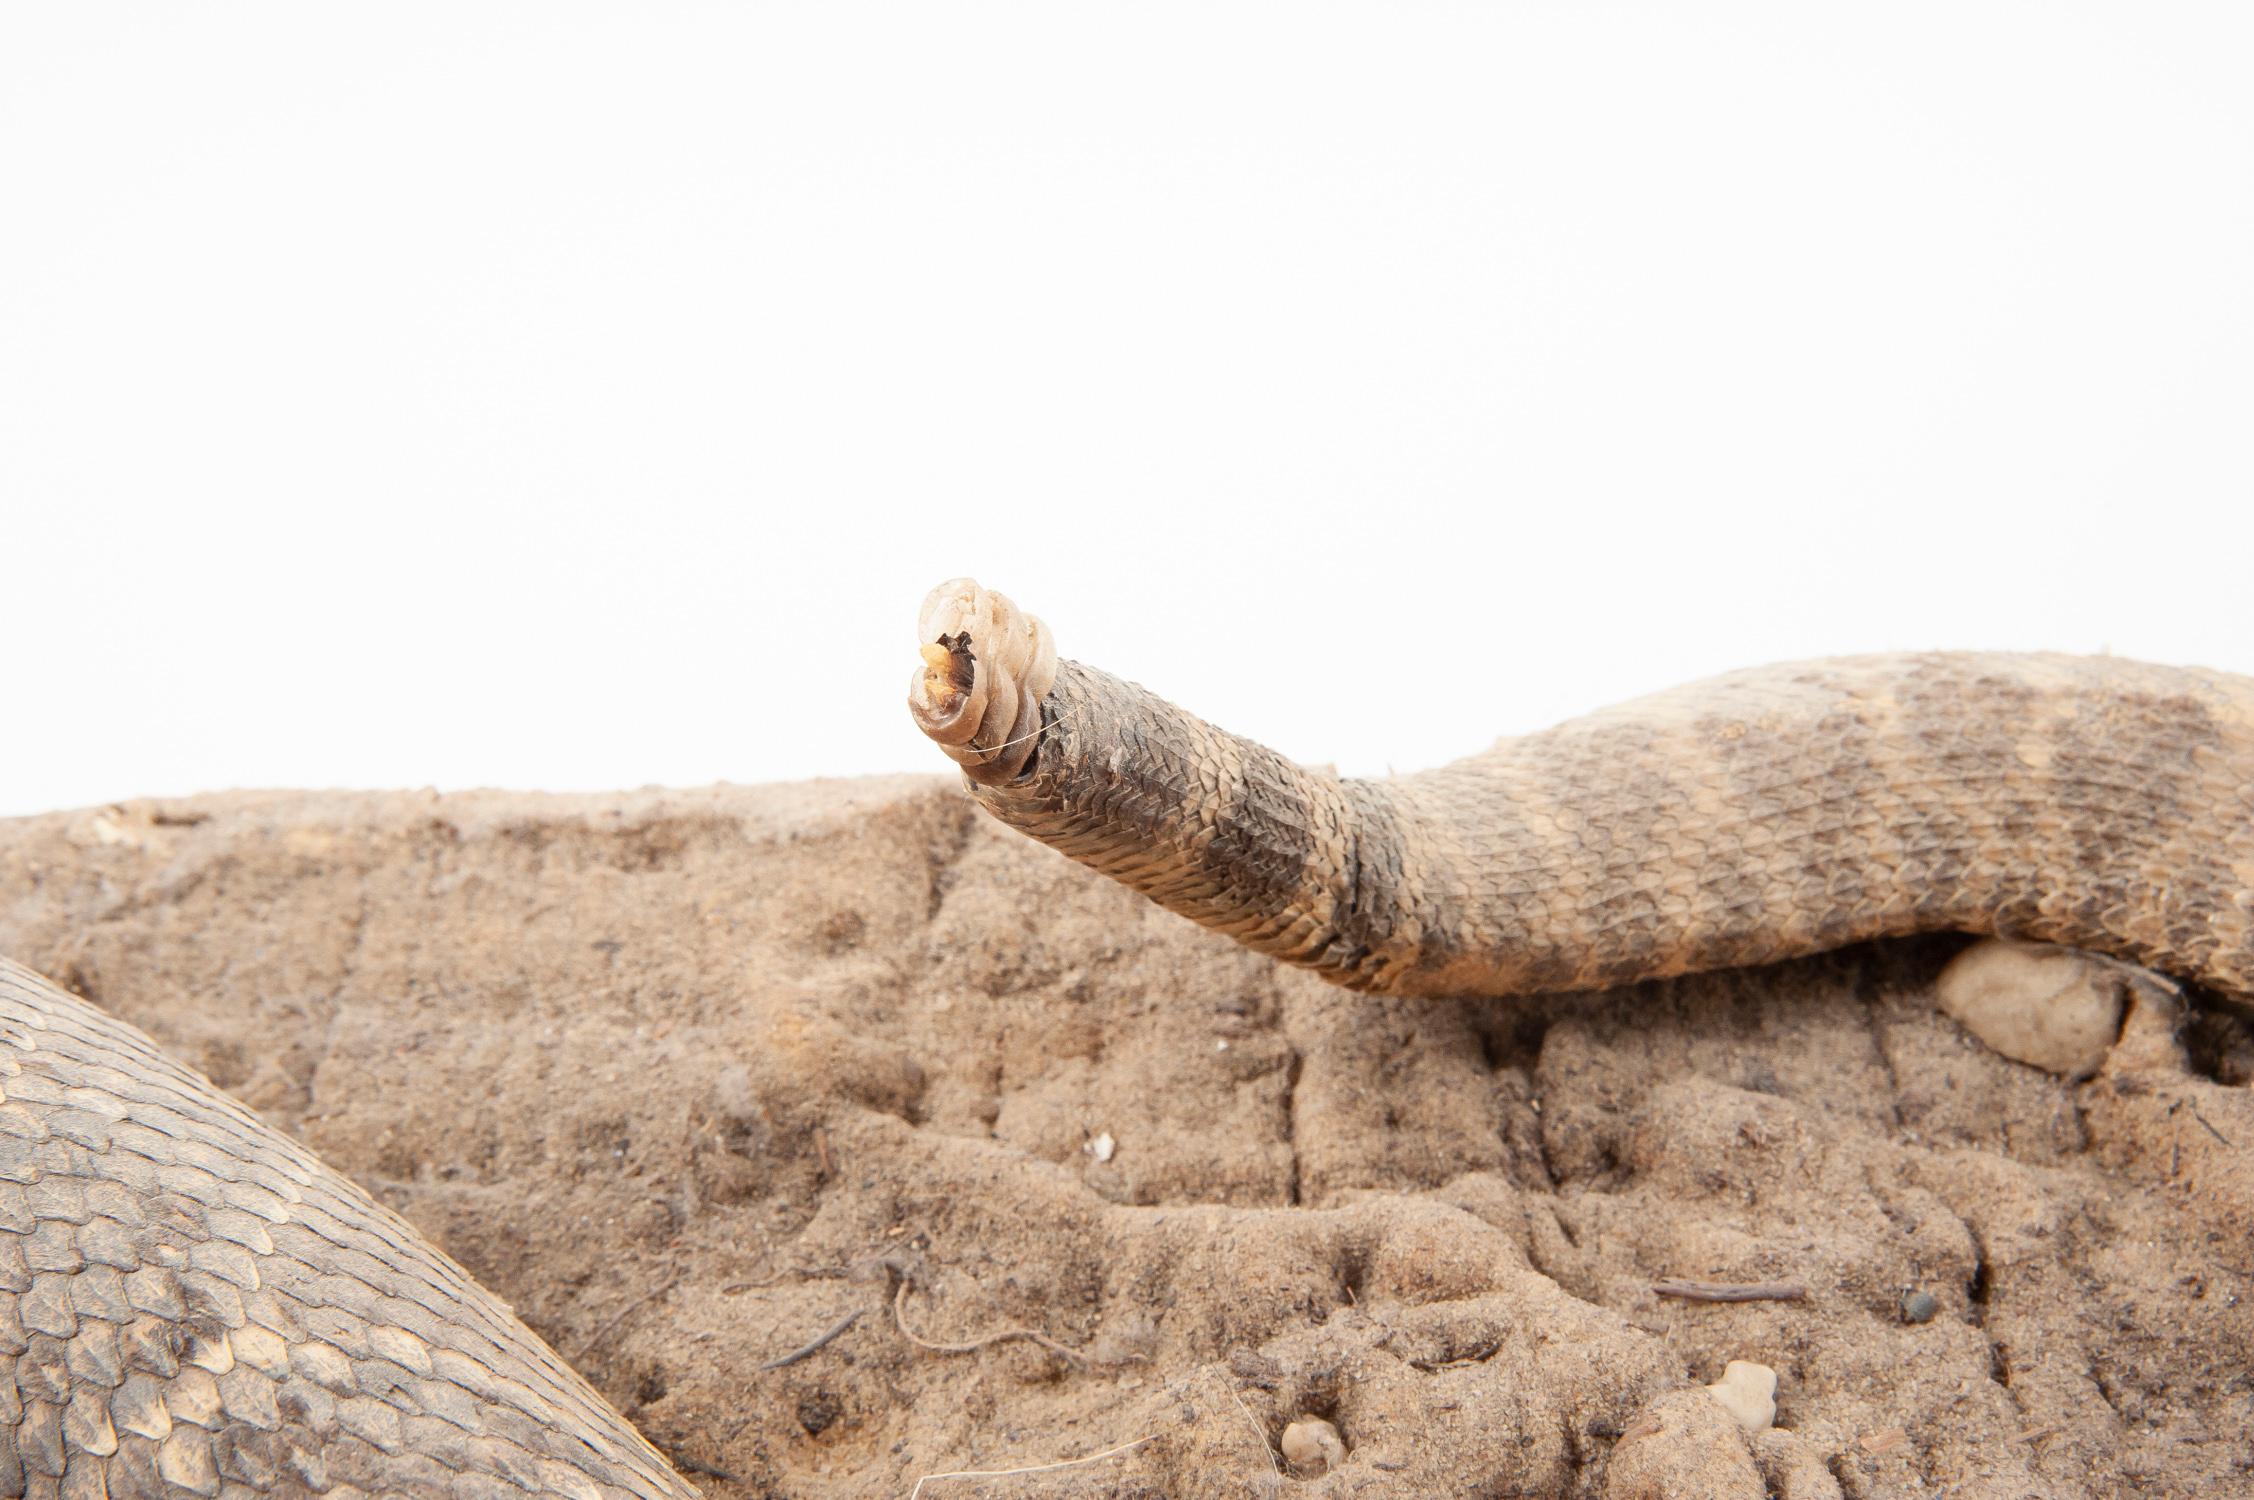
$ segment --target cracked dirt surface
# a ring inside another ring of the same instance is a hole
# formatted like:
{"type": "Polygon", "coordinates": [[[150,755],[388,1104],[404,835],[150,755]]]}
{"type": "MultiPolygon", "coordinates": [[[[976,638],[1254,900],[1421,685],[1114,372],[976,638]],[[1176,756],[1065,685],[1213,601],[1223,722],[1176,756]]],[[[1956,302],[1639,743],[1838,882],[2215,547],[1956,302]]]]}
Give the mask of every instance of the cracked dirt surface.
{"type": "Polygon", "coordinates": [[[1615,993],[1503,1003],[1393,1001],[1348,995],[1249,955],[985,821],[944,779],[896,779],[621,796],[237,794],[0,822],[0,948],[143,1028],[420,1224],[579,1365],[714,1497],[905,1496],[923,1473],[1040,1464],[1150,1439],[1103,1462],[1014,1479],[932,1481],[924,1496],[1404,1496],[1695,1494],[1668,1464],[1719,1443],[1703,1493],[1977,1498],[2254,1493],[2254,1030],[2229,1008],[2135,1009],[2104,1071],[2077,1086],[1993,1056],[1933,1007],[1930,981],[1956,943],[1940,938],[1615,993]],[[1778,1370],[1778,1430],[1750,1446],[1680,1393],[1742,1357],[1778,1370]],[[1335,1422],[1347,1456],[1327,1477],[1286,1477],[1269,1445],[1302,1412],[1335,1422]],[[1801,1281],[1807,1300],[1718,1305],[1661,1301],[1654,1280],[1801,1281]],[[1028,1327],[1080,1354],[1013,1337],[963,1354],[916,1347],[893,1321],[900,1284],[909,1328],[942,1344],[1028,1327]],[[762,1370],[859,1310],[849,1327],[803,1359],[762,1370]],[[1904,1321],[1904,1295],[1936,1298],[1931,1322],[1904,1321]]]}

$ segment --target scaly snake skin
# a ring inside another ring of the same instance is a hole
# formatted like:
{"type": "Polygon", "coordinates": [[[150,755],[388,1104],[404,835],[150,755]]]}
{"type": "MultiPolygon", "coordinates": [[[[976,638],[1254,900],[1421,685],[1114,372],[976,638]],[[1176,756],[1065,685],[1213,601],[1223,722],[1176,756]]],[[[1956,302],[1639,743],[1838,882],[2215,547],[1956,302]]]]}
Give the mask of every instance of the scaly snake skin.
{"type": "Polygon", "coordinates": [[[646,1442],[503,1305],[393,1213],[124,1025],[0,959],[0,1495],[90,1500],[327,1496],[518,1500],[530,1495],[590,1500],[695,1496],[646,1442]]]}
{"type": "Polygon", "coordinates": [[[1870,938],[1949,929],[2088,948],[2242,996],[2254,996],[2254,680],[2111,658],[1975,653],[1871,656],[1759,668],[1672,690],[1519,738],[1432,772],[1382,780],[1350,780],[1302,767],[1095,669],[1055,658],[1046,627],[966,579],[934,590],[918,626],[925,661],[909,691],[916,721],[962,765],[974,796],[1001,821],[1255,949],[1358,989],[1408,995],[1496,996],[1584,988],[1795,957],[1870,938]]]}

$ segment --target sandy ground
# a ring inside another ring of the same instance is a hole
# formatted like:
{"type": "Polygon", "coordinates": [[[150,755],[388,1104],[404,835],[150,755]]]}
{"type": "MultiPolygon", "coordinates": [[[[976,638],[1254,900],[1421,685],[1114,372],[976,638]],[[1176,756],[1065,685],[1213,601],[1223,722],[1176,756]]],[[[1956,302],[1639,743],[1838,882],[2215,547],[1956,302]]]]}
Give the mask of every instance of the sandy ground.
{"type": "Polygon", "coordinates": [[[715,1497],[903,1496],[933,1471],[1021,1467],[1140,1445],[1090,1464],[1013,1478],[930,1480],[923,1496],[1908,1496],[2254,1495],[2254,1040],[2231,1011],[2135,1009],[2104,1071],[2079,1086],[1993,1056],[1932,1006],[1931,981],[1954,939],[1863,949],[1783,968],[1530,1003],[1389,1002],[1347,995],[1248,955],[990,824],[945,780],[900,779],[603,797],[241,794],[0,822],[0,948],[139,1025],[405,1213],[507,1299],[715,1497]],[[1778,1430],[1749,1445],[1701,1392],[1735,1358],[1778,1370],[1778,1430]],[[1803,1282],[1805,1301],[1710,1305],[1656,1297],[1657,1278],[1803,1282]],[[1326,1476],[1283,1474],[1274,1445],[1302,1413],[1335,1423],[1346,1453],[1326,1476]],[[819,1351],[763,1369],[855,1314],[819,1351]],[[1901,1309],[1919,1291],[1938,1305],[1922,1324],[1901,1309]]]}

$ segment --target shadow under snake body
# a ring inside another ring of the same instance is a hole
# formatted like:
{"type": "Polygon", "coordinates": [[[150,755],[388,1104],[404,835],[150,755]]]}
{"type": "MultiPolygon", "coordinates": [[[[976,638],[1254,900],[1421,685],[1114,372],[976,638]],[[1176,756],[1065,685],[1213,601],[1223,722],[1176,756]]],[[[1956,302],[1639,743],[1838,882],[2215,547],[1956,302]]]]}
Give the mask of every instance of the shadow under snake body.
{"type": "MultiPolygon", "coordinates": [[[[972,794],[1001,820],[1245,945],[1355,988],[1403,994],[1508,996],[1772,961],[1878,936],[1954,928],[2088,948],[2243,996],[2254,995],[2254,680],[2210,672],[2049,655],[1936,654],[1825,661],[1739,673],[1599,713],[1415,777],[1355,781],[1304,768],[1090,667],[1058,660],[1046,626],[965,579],[927,600],[910,703],[920,726],[963,766],[972,794]]],[[[615,1411],[502,1305],[408,1224],[123,1024],[0,960],[0,1495],[71,1497],[687,1497],[694,1493],[615,1411]]]]}

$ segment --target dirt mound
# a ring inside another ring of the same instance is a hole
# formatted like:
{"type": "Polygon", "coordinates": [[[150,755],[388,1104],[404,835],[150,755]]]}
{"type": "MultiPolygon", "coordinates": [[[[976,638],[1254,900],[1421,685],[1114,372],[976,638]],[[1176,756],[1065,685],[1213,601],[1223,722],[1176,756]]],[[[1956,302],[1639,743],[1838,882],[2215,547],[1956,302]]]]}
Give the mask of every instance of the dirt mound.
{"type": "MultiPolygon", "coordinates": [[[[1748,1448],[1780,1496],[2254,1494],[2254,1046],[2234,1013],[2163,1014],[2143,1000],[2099,1076],[2073,1085],[1988,1053],[1933,1007],[1931,982],[1953,941],[1889,945],[1784,967],[1534,1003],[1432,1003],[1354,997],[1251,956],[987,822],[947,781],[904,779],[603,797],[239,794],[0,822],[0,948],[145,1029],[420,1224],[578,1365],[712,1496],[907,1496],[921,1475],[1110,1456],[1021,1478],[929,1480],[922,1496],[1473,1496],[1650,1493],[1667,1445],[1636,1438],[1722,1426],[1676,1392],[1747,1358],[1778,1371],[1777,1429],[1748,1448]],[[1661,1278],[1802,1283],[1805,1300],[1710,1304],[1655,1296],[1661,1278]],[[1302,1415],[1333,1423],[1344,1458],[1307,1479],[1285,1470],[1276,1444],[1302,1415]]],[[[1715,1494],[1758,1494],[1741,1454],[1718,1450],[1715,1494]]]]}

